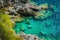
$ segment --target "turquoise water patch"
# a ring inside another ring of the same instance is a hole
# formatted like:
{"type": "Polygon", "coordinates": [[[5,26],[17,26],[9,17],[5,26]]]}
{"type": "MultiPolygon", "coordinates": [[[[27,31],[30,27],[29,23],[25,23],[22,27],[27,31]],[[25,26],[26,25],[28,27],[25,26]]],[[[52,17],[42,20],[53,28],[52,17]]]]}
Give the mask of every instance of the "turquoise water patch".
{"type": "Polygon", "coordinates": [[[25,19],[21,22],[16,22],[16,24],[14,28],[15,32],[18,34],[22,31],[27,34],[32,34],[36,35],[40,37],[42,35],[40,34],[46,35],[53,34],[53,31],[55,35],[55,28],[53,27],[52,26],[54,20],[49,18],[49,17],[53,15],[54,14],[50,11],[46,11],[48,12],[44,11],[39,12],[42,14],[43,12],[44,16],[42,16],[39,18],[38,19],[33,17],[30,18],[26,17],[28,18],[23,18],[25,19]]]}
{"type": "Polygon", "coordinates": [[[46,14],[44,16],[41,16],[39,19],[33,18],[30,19],[30,18],[25,19],[23,22],[16,22],[16,24],[14,28],[15,31],[18,35],[22,30],[24,33],[26,33],[26,34],[34,34],[34,35],[37,35],[38,37],[40,37],[41,40],[60,40],[60,0],[38,0],[38,1],[37,0],[32,0],[31,4],[35,5],[34,4],[37,4],[38,6],[42,4],[47,3],[47,4],[54,5],[54,7],[53,7],[55,9],[54,11],[53,9],[51,10],[51,8],[49,8],[48,10],[41,11],[40,13],[46,14]],[[48,14],[47,11],[48,11],[48,14]],[[49,10],[49,11],[48,10],[49,10]],[[53,15],[52,15],[53,14],[53,15]]]}

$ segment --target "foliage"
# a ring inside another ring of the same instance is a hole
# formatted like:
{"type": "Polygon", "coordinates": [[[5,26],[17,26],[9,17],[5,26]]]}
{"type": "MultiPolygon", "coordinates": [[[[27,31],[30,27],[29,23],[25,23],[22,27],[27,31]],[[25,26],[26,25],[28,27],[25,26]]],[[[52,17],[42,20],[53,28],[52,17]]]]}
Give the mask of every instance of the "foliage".
{"type": "Polygon", "coordinates": [[[22,40],[24,39],[19,36],[18,38],[15,33],[15,31],[11,28],[13,28],[13,24],[11,20],[10,19],[10,18],[7,14],[3,13],[4,12],[0,10],[0,38],[3,40],[22,40]]]}

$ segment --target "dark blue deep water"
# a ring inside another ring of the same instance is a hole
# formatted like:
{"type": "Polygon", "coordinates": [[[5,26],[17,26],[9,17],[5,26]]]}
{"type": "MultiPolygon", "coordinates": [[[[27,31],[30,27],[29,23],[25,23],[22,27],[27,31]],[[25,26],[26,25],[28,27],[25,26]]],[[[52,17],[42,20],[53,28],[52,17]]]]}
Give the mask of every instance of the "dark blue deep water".
{"type": "MultiPolygon", "coordinates": [[[[60,40],[60,0],[31,0],[35,2],[36,2],[37,5],[39,5],[43,3],[47,3],[53,5],[55,5],[57,9],[55,13],[52,17],[50,17],[51,20],[55,20],[51,22],[53,22],[51,27],[55,27],[53,28],[57,30],[55,30],[56,34],[55,34],[57,38],[56,39],[56,40],[60,40]]],[[[51,30],[52,30],[52,29],[51,28],[51,30]]],[[[54,33],[54,32],[53,31],[53,33],[54,33]]]]}

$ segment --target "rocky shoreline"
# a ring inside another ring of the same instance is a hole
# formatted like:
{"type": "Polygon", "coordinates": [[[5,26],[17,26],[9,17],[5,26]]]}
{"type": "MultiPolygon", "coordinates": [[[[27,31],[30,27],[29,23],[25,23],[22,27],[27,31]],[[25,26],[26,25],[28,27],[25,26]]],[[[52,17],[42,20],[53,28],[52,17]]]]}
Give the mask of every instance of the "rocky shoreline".
{"type": "Polygon", "coordinates": [[[8,14],[13,16],[14,14],[14,16],[18,15],[21,16],[19,15],[26,17],[35,16],[33,17],[39,18],[40,16],[44,16],[44,14],[39,14],[39,11],[42,10],[47,10],[48,9],[48,5],[42,6],[31,5],[29,2],[29,0],[26,1],[22,0],[18,0],[17,3],[15,1],[17,0],[12,0],[14,1],[10,0],[6,1],[6,2],[2,0],[0,1],[2,8],[6,8],[7,11],[6,12],[10,13],[8,14]],[[18,4],[19,2],[20,4],[21,5],[18,4]],[[3,4],[6,3],[8,4],[3,4]]]}
{"type": "MultiPolygon", "coordinates": [[[[14,25],[15,27],[15,22],[18,22],[16,21],[21,22],[25,19],[27,18],[31,18],[34,17],[32,18],[37,19],[41,18],[42,19],[47,18],[47,17],[52,15],[53,14],[49,12],[48,9],[51,8],[54,12],[53,6],[51,4],[49,8],[49,5],[47,4],[43,4],[39,6],[30,4],[30,1],[28,0],[16,0],[18,1],[14,0],[6,0],[8,1],[4,0],[0,0],[0,5],[1,3],[0,7],[0,11],[1,10],[5,13],[3,14],[7,14],[10,18],[14,25]],[[49,14],[48,15],[48,13],[49,13],[49,14]],[[45,15],[46,15],[46,16],[45,17],[45,15]]],[[[24,38],[24,40],[40,40],[36,35],[26,34],[22,32],[18,35],[24,38]]],[[[29,23],[26,19],[26,23],[29,24],[29,23]]],[[[28,28],[33,28],[30,26],[28,26],[28,28]]],[[[24,29],[19,29],[22,31],[24,31],[24,29]]]]}
{"type": "Polygon", "coordinates": [[[24,40],[40,40],[38,36],[29,34],[25,34],[24,32],[20,32],[20,34],[17,34],[22,37],[23,37],[24,40]]]}

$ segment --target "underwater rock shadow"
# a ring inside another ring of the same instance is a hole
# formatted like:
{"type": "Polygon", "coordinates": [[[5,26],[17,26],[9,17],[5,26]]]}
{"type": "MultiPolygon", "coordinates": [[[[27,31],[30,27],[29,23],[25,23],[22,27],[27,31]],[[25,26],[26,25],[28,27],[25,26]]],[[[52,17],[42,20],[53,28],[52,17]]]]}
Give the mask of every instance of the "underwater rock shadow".
{"type": "Polygon", "coordinates": [[[38,21],[44,21],[51,18],[52,19],[54,19],[58,13],[59,15],[60,13],[60,12],[56,12],[52,15],[47,17],[48,18],[40,19],[42,18],[37,19],[33,17],[32,18],[33,20],[38,21]]]}

